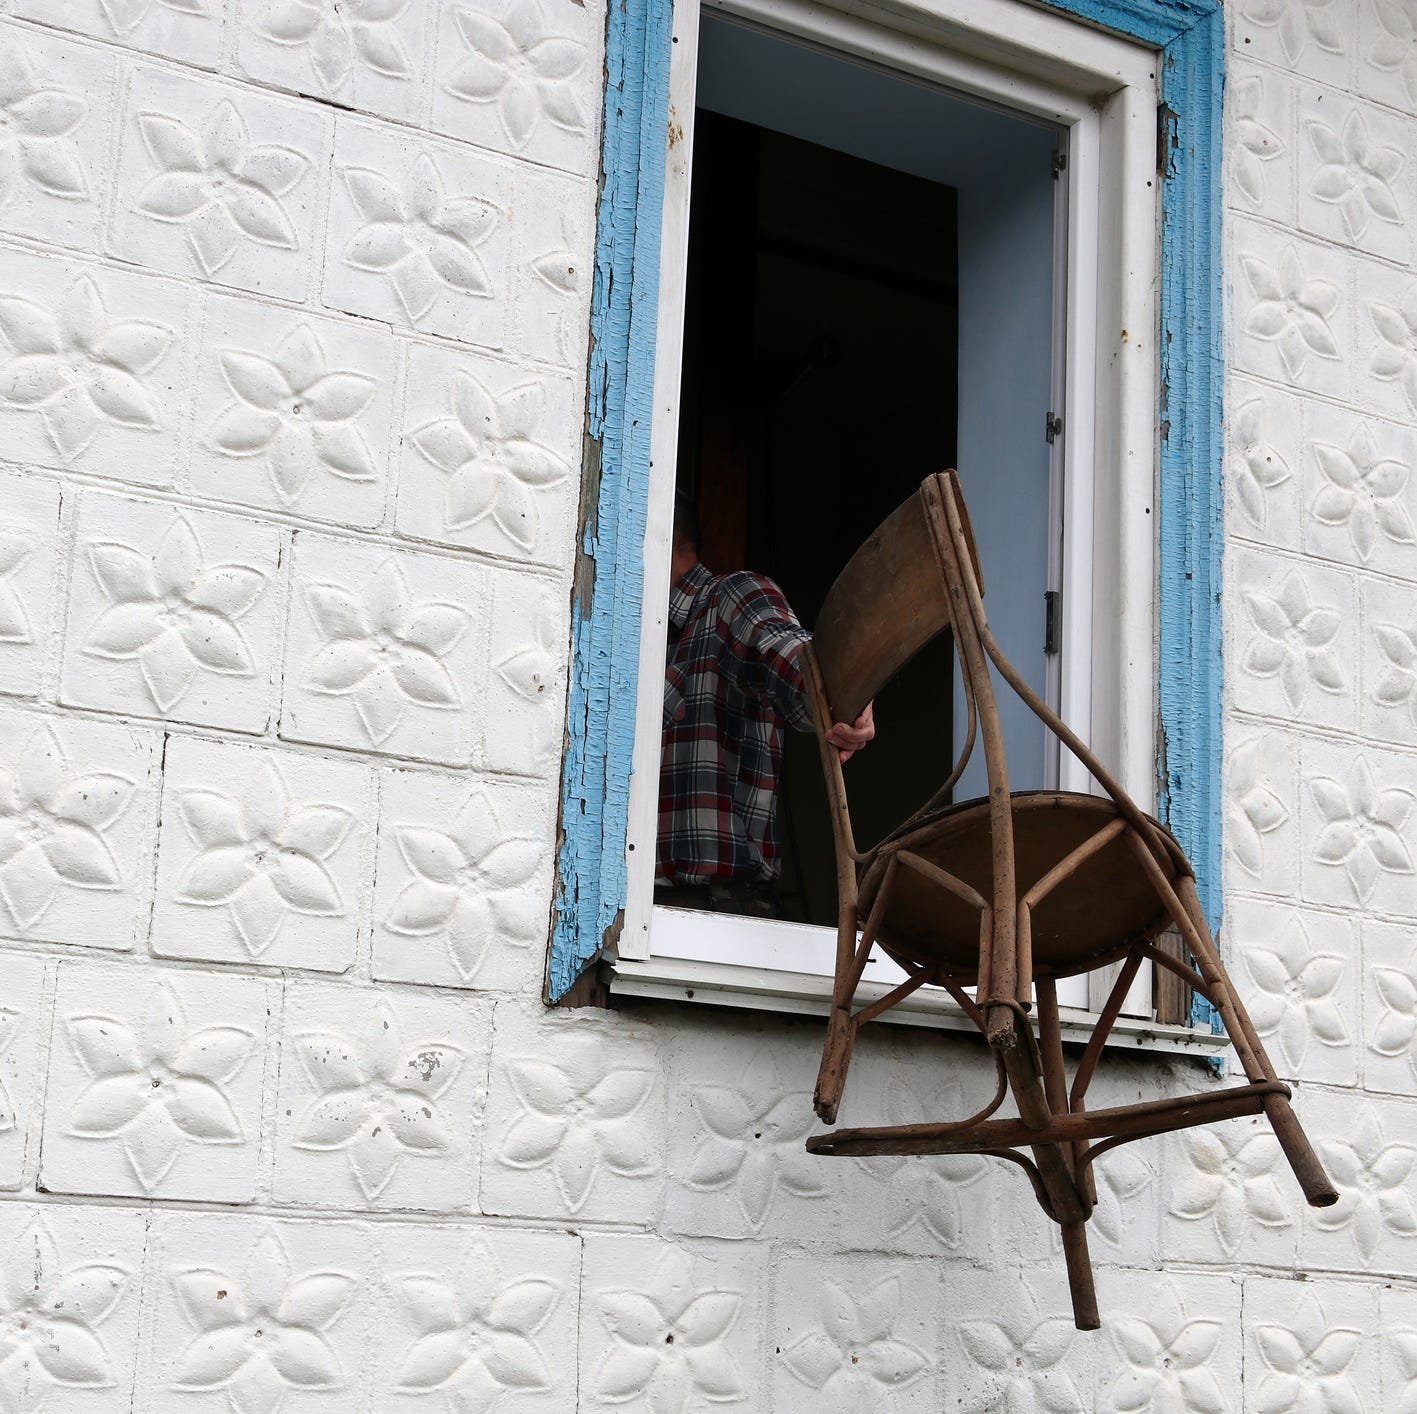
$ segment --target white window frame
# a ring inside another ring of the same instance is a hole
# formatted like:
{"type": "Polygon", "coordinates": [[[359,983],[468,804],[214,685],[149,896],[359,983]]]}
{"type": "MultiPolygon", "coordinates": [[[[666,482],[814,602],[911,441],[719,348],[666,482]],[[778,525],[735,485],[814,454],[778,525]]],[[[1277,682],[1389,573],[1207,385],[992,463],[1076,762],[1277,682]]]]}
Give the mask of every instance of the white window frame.
{"type": "MultiPolygon", "coordinates": [[[[773,32],[1065,127],[1067,134],[1066,302],[1060,455],[1065,466],[1063,576],[1065,603],[1058,699],[1061,711],[1145,809],[1156,805],[1156,668],[1155,501],[1158,425],[1159,195],[1156,162],[1158,52],[1016,0],[918,0],[886,10],[854,5],[851,13],[804,0],[707,0],[708,8],[773,32]]],[[[614,992],[776,1010],[824,1013],[830,998],[834,929],[653,906],[664,659],[686,274],[700,0],[675,0],[652,436],[635,748],[627,835],[628,897],[611,983],[614,992]],[[824,971],[803,969],[802,958],[819,952],[824,971]]],[[[1203,1029],[1122,1018],[1116,1041],[1216,1055],[1226,1044],[1203,1029]]],[[[955,1029],[972,1025],[938,989],[922,989],[883,1019],[955,1029]]],[[[864,1002],[888,989],[897,973],[888,960],[873,958],[858,994],[864,1002]]],[[[1066,751],[1058,765],[1062,789],[1092,790],[1085,772],[1066,751]]],[[[1091,1031],[1086,1009],[1063,1008],[1064,1037],[1091,1031]]]]}

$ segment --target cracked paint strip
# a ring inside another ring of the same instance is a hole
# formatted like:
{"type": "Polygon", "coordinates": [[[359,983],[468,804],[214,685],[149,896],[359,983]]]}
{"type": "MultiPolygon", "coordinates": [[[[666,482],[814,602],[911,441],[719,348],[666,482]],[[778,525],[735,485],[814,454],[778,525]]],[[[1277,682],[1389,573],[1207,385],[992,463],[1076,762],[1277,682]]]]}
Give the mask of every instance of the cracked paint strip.
{"type": "Polygon", "coordinates": [[[627,0],[609,7],[606,60],[607,88],[592,309],[584,531],[572,610],[572,665],[556,905],[546,991],[548,1001],[559,1001],[600,952],[619,924],[626,893],[625,842],[633,743],[642,593],[642,553],[648,484],[660,242],[667,139],[672,0],[627,0]]]}

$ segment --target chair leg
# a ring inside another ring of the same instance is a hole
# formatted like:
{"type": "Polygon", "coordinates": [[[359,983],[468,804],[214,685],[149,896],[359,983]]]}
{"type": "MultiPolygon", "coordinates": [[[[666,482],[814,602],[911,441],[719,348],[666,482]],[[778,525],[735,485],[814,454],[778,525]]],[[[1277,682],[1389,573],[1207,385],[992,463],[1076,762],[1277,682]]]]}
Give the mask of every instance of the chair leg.
{"type": "Polygon", "coordinates": [[[814,1109],[824,1124],[835,1124],[854,1044],[850,1007],[834,1004],[829,1015],[827,1036],[824,1042],[822,1059],[814,1093],[814,1109]]]}
{"type": "Polygon", "coordinates": [[[1283,1094],[1265,1098],[1265,1114],[1310,1206],[1327,1207],[1336,1204],[1340,1195],[1328,1176],[1293,1110],[1290,1101],[1283,1094]]]}
{"type": "MultiPolygon", "coordinates": [[[[1214,990],[1213,1000],[1230,1035],[1250,1081],[1277,1078],[1243,1002],[1228,984],[1192,878],[1185,877],[1177,881],[1177,892],[1201,949],[1196,959],[1203,977],[1214,990]]],[[[1339,1197],[1285,1095],[1271,1095],[1264,1099],[1264,1108],[1274,1133],[1309,1204],[1316,1207],[1332,1206],[1339,1197]]]]}
{"type": "Polygon", "coordinates": [[[1076,1326],[1080,1330],[1097,1330],[1101,1324],[1086,1231],[1086,1221],[1077,1220],[1063,1223],[1061,1228],[1063,1245],[1076,1326]]]}

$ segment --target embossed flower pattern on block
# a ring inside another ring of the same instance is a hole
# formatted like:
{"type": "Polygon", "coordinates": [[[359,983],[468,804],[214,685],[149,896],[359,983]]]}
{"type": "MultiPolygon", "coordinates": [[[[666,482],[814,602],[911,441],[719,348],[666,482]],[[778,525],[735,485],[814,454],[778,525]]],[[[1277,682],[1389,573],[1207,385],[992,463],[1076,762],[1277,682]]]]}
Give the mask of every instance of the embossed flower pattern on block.
{"type": "Polygon", "coordinates": [[[412,431],[413,442],[423,456],[450,476],[445,499],[445,517],[448,528],[459,531],[489,520],[518,549],[529,551],[535,546],[540,528],[535,492],[563,481],[571,471],[565,460],[534,438],[545,408],[545,388],[539,383],[518,384],[497,396],[470,373],[459,370],[453,381],[451,417],[437,419],[412,431]]]}
{"type": "Polygon", "coordinates": [[[1385,1333],[1386,1342],[1401,1380],[1401,1397],[1396,1407],[1396,1414],[1413,1414],[1417,1409],[1417,1329],[1406,1328],[1389,1328],[1385,1333]]]}
{"type": "Polygon", "coordinates": [[[1340,351],[1330,323],[1342,301],[1342,290],[1330,281],[1306,276],[1294,247],[1286,244],[1276,267],[1254,255],[1241,255],[1240,265],[1255,298],[1246,320],[1245,331],[1258,339],[1275,343],[1283,366],[1290,379],[1302,374],[1312,355],[1337,360],[1340,351]]]}
{"type": "Polygon", "coordinates": [[[1394,544],[1412,544],[1417,538],[1407,511],[1400,500],[1410,478],[1410,468],[1395,459],[1380,455],[1370,430],[1361,425],[1346,449],[1321,441],[1314,442],[1314,452],[1326,484],[1320,488],[1311,510],[1321,524],[1347,528],[1353,545],[1363,562],[1370,558],[1379,531],[1394,544]]]}
{"type": "Polygon", "coordinates": [[[94,1141],[118,1140],[143,1190],[152,1193],[162,1182],[187,1144],[233,1145],[245,1142],[245,1131],[223,1088],[247,1064],[254,1040],[252,1032],[236,1026],[210,1026],[190,1031],[180,998],[166,982],[150,990],[139,1015],[131,1021],[100,1013],[78,1013],[66,1018],[69,1041],[91,1081],[75,1099],[69,1119],[69,1135],[94,1141]]]}
{"type": "Polygon", "coordinates": [[[411,58],[395,26],[409,6],[409,0],[266,0],[266,11],[255,27],[258,34],[278,44],[305,48],[313,71],[328,94],[345,88],[360,66],[390,78],[408,78],[412,72],[411,58]]]}
{"type": "Polygon", "coordinates": [[[362,726],[373,746],[383,745],[411,710],[451,711],[462,706],[462,691],[442,661],[466,633],[471,619],[464,608],[437,601],[415,602],[398,562],[389,558],[378,568],[361,597],[338,583],[310,584],[305,591],[306,606],[325,641],[308,666],[308,686],[316,693],[351,696],[362,726]]]}
{"type": "Polygon", "coordinates": [[[1237,409],[1231,424],[1231,445],[1235,454],[1231,481],[1244,514],[1260,529],[1265,528],[1268,492],[1292,479],[1292,472],[1282,456],[1267,438],[1265,430],[1265,405],[1261,398],[1253,398],[1237,409]]]}
{"type": "Polygon", "coordinates": [[[1417,412],[1417,283],[1407,290],[1399,306],[1377,301],[1369,302],[1369,314],[1380,341],[1372,359],[1371,370],[1379,380],[1399,382],[1409,406],[1417,412]]]}
{"type": "Polygon", "coordinates": [[[301,1116],[293,1143],[298,1149],[346,1153],[355,1179],[367,1200],[377,1197],[389,1183],[405,1155],[445,1154],[453,1142],[449,1120],[438,1103],[464,1063],[462,1050],[445,1041],[405,1042],[397,1019],[385,1001],[376,1003],[356,1033],[306,1032],[294,1037],[299,1058],[318,1095],[301,1116]]]}
{"type": "Polygon", "coordinates": [[[959,1414],[1073,1414],[1086,1408],[1088,1401],[1064,1363],[1079,1334],[1067,1317],[1043,1316],[1032,1293],[1026,1288],[997,1317],[965,1320],[956,1327],[964,1352],[986,1377],[979,1385],[966,1388],[956,1397],[959,1414]]]}
{"type": "Polygon", "coordinates": [[[1244,1243],[1247,1230],[1254,1223],[1274,1230],[1294,1225],[1292,1206],[1275,1176],[1275,1166],[1282,1154],[1272,1135],[1251,1133],[1233,1126],[1213,1126],[1183,1131],[1180,1138],[1190,1164],[1177,1185],[1170,1211],[1181,1220],[1209,1223],[1226,1257],[1235,1257],[1244,1243]]]}
{"type": "Polygon", "coordinates": [[[1314,858],[1321,864],[1344,869],[1360,903],[1366,903],[1383,873],[1406,875],[1415,871],[1411,854],[1402,834],[1416,799],[1411,792],[1395,786],[1379,790],[1367,761],[1360,756],[1354,761],[1343,783],[1331,777],[1312,777],[1307,784],[1325,823],[1313,844],[1314,858]]]}
{"type": "Polygon", "coordinates": [[[252,350],[230,348],[219,351],[220,370],[235,400],[222,410],[208,434],[213,447],[230,457],[259,458],[279,495],[288,505],[297,502],[315,474],[323,472],[354,482],[373,482],[377,475],[371,449],[357,422],[376,393],[375,379],[355,371],[330,367],[319,338],[308,324],[299,324],[282,339],[273,358],[252,350]]]}
{"type": "Polygon", "coordinates": [[[42,1219],[36,1217],[10,1246],[0,1267],[0,1408],[10,1414],[36,1410],[49,1403],[49,1396],[71,1392],[109,1389],[115,1386],[113,1359],[97,1329],[113,1311],[132,1273],[118,1264],[98,1262],[65,1266],[54,1239],[42,1219]]]}
{"type": "Polygon", "coordinates": [[[691,1188],[706,1190],[730,1189],[748,1222],[756,1229],[764,1223],[779,1188],[801,1197],[818,1197],[826,1192],[817,1163],[804,1151],[803,1144],[814,1123],[810,1094],[795,1091],[777,1097],[720,1086],[697,1086],[691,1092],[692,1103],[706,1131],[693,1156],[685,1182],[691,1188]]]}
{"type": "Polygon", "coordinates": [[[178,803],[182,820],[199,851],[178,880],[176,901],[200,907],[225,908],[253,958],[268,950],[290,916],[340,916],[348,907],[325,863],[342,845],[355,819],[343,806],[326,803],[293,803],[280,771],[266,760],[253,770],[241,799],[211,789],[184,790],[178,803]]]}
{"type": "Polygon", "coordinates": [[[1374,623],[1373,632],[1380,653],[1386,665],[1372,690],[1374,699],[1383,706],[1395,708],[1405,707],[1413,724],[1417,728],[1417,631],[1394,624],[1374,623]]]}
{"type": "Polygon", "coordinates": [[[1319,1140],[1321,1158],[1340,1195],[1335,1205],[1314,1212],[1311,1220],[1327,1231],[1348,1229],[1364,1262],[1372,1262],[1386,1235],[1409,1237],[1417,1235],[1417,1216],[1409,1190],[1417,1149],[1402,1143],[1389,1143],[1377,1116],[1367,1109],[1345,1138],[1332,1137],[1319,1140]]]}
{"type": "Polygon", "coordinates": [[[1224,1330],[1220,1320],[1190,1316],[1171,1281],[1163,1281],[1149,1310],[1144,1314],[1118,1314],[1109,1322],[1124,1367],[1111,1388],[1111,1408],[1119,1414],[1141,1414],[1142,1410],[1162,1414],[1222,1414],[1233,1409],[1209,1364],[1224,1330]]]}
{"type": "Polygon", "coordinates": [[[1417,1033],[1417,952],[1408,958],[1405,968],[1377,967],[1372,972],[1383,1010],[1372,1035],[1371,1047],[1377,1054],[1388,1057],[1406,1056],[1409,1064],[1417,1076],[1417,1052],[1411,1045],[1417,1033]]]}
{"type": "Polygon", "coordinates": [[[555,690],[561,673],[556,624],[550,605],[544,603],[534,617],[533,641],[494,661],[493,666],[498,678],[527,705],[525,710],[529,723],[529,758],[534,765],[550,764],[558,748],[560,720],[556,710],[562,701],[555,690]]]}
{"type": "Polygon", "coordinates": [[[1282,827],[1289,819],[1289,812],[1281,799],[1267,783],[1261,764],[1262,742],[1256,739],[1239,747],[1232,755],[1230,763],[1230,785],[1225,820],[1227,842],[1234,857],[1244,871],[1257,879],[1262,875],[1264,862],[1264,837],[1282,827]]]}
{"type": "Polygon", "coordinates": [[[601,1290],[594,1294],[595,1307],[612,1336],[612,1344],[595,1374],[594,1393],[602,1403],[621,1404],[640,1397],[651,1414],[687,1414],[708,1405],[742,1400],[746,1395],[740,1372],[725,1341],[742,1312],[743,1292],[701,1285],[686,1254],[676,1250],[667,1253],[648,1275],[644,1287],[601,1290]]]}
{"type": "Polygon", "coordinates": [[[1291,65],[1297,64],[1311,44],[1320,50],[1337,55],[1345,52],[1341,14],[1332,0],[1248,0],[1240,9],[1245,18],[1256,24],[1277,29],[1284,55],[1291,65]]]}
{"type": "Polygon", "coordinates": [[[88,199],[88,187],[74,142],[70,138],[86,118],[89,106],[82,96],[47,79],[41,81],[17,41],[0,38],[0,205],[12,200],[27,183],[52,196],[79,200],[88,199]]]}
{"type": "Polygon", "coordinates": [[[33,630],[25,605],[8,580],[17,573],[30,557],[35,547],[35,537],[31,532],[24,530],[0,530],[0,643],[27,644],[33,642],[33,630]]]}
{"type": "Polygon", "coordinates": [[[68,287],[54,312],[18,295],[0,296],[0,329],[13,355],[0,365],[0,401],[38,413],[60,458],[68,464],[80,456],[108,425],[158,432],[165,425],[157,402],[142,378],[165,354],[175,334],[166,326],[143,319],[111,320],[93,278],[83,274],[68,287]]]}
{"type": "Polygon", "coordinates": [[[375,171],[349,167],[341,173],[351,199],[365,223],[356,230],[345,249],[345,260],[357,269],[387,276],[409,320],[416,322],[429,313],[445,288],[463,295],[490,298],[494,293],[490,276],[478,249],[491,235],[503,215],[495,205],[471,193],[449,197],[435,162],[424,152],[408,169],[401,190],[375,171]]]}
{"type": "Polygon", "coordinates": [[[213,0],[99,0],[99,7],[115,33],[120,36],[128,35],[153,12],[165,10],[173,14],[202,17],[210,14],[213,0]]]}
{"type": "Polygon", "coordinates": [[[1258,678],[1279,677],[1286,702],[1296,712],[1303,706],[1311,680],[1327,693],[1342,693],[1346,685],[1330,645],[1341,627],[1341,615],[1334,609],[1313,605],[1306,585],[1297,573],[1291,572],[1283,581],[1275,597],[1250,588],[1242,592],[1247,611],[1257,631],[1243,658],[1244,669],[1258,678]]]}
{"type": "Polygon", "coordinates": [[[552,1373],[535,1338],[563,1295],[556,1282],[538,1276],[503,1280],[487,1244],[475,1241],[465,1254],[454,1275],[411,1274],[395,1278],[391,1284],[420,1334],[404,1354],[397,1373],[396,1390],[409,1394],[443,1394],[453,1409],[495,1410],[503,1396],[551,1389],[552,1373]]]}
{"type": "Polygon", "coordinates": [[[1378,71],[1400,74],[1408,98],[1417,104],[1417,12],[1407,0],[1374,0],[1372,11],[1381,30],[1374,37],[1368,53],[1369,60],[1378,71]]]}
{"type": "Polygon", "coordinates": [[[20,932],[35,928],[63,889],[116,890],[123,886],[122,870],[106,838],[107,830],[128,810],[137,782],[114,772],[73,771],[53,729],[45,725],[32,733],[11,759],[0,764],[0,899],[20,932]]]}
{"type": "Polygon", "coordinates": [[[447,831],[411,824],[393,827],[398,849],[413,878],[395,897],[384,926],[405,937],[437,939],[447,948],[462,979],[470,982],[484,961],[489,948],[500,941],[523,947],[530,944],[536,922],[527,916],[526,886],[545,853],[544,844],[527,836],[507,836],[484,792],[472,794],[453,818],[447,831]]]}
{"type": "Polygon", "coordinates": [[[450,94],[473,103],[495,105],[504,131],[516,149],[524,148],[543,118],[566,131],[579,132],[586,128],[586,116],[573,82],[589,60],[584,46],[549,29],[537,0],[520,0],[500,21],[474,9],[456,9],[453,17],[467,52],[445,81],[450,94]]]}
{"type": "MultiPolygon", "coordinates": [[[[1129,1226],[1135,1227],[1135,1211],[1140,1205],[1141,1195],[1157,1180],[1155,1171],[1134,1147],[1118,1147],[1099,1159],[1094,1166],[1098,1198],[1090,1223],[1101,1238],[1115,1247],[1122,1247],[1128,1237],[1129,1226]]],[[[1058,1230],[1050,1228],[1051,1233],[1056,1239],[1058,1230]]]]}
{"type": "Polygon", "coordinates": [[[238,1271],[215,1267],[190,1267],[171,1273],[171,1280],[186,1316],[197,1331],[180,1356],[172,1389],[184,1392],[225,1391],[230,1408],[238,1414],[276,1414],[290,1392],[341,1390],[348,1383],[337,1354],[324,1333],[341,1318],[358,1284],[355,1276],[332,1270],[316,1270],[295,1274],[286,1247],[274,1232],[266,1232],[256,1241],[238,1271]]]}
{"type": "Polygon", "coordinates": [[[1398,149],[1372,143],[1362,114],[1356,109],[1348,114],[1340,131],[1317,119],[1305,124],[1308,139],[1321,164],[1313,178],[1311,190],[1320,201],[1339,207],[1349,239],[1360,241],[1373,218],[1399,226],[1403,221],[1402,209],[1392,186],[1404,164],[1404,156],[1398,149]]]}
{"type": "Polygon", "coordinates": [[[522,1111],[507,1128],[498,1147],[498,1159],[515,1168],[529,1170],[549,1168],[569,1212],[579,1213],[603,1170],[627,1178],[643,1177],[653,1172],[650,1149],[651,1136],[636,1118],[650,1093],[654,1079],[648,1070],[610,1065],[603,1048],[579,1048],[567,1064],[528,1056],[510,1058],[506,1068],[522,1111]]]}
{"type": "Polygon", "coordinates": [[[894,1335],[902,1297],[899,1277],[890,1276],[860,1293],[850,1290],[828,1277],[822,1283],[816,1324],[800,1339],[784,1348],[781,1355],[789,1371],[806,1386],[817,1391],[824,1410],[837,1414],[852,1414],[877,1407],[894,1392],[915,1383],[931,1365],[928,1354],[894,1335]]]}
{"type": "Polygon", "coordinates": [[[1280,136],[1265,124],[1259,116],[1263,99],[1262,79],[1256,75],[1236,81],[1231,90],[1231,100],[1233,105],[1236,142],[1234,149],[1233,169],[1236,182],[1243,194],[1255,205],[1261,205],[1265,197],[1265,176],[1263,164],[1273,161],[1284,153],[1286,145],[1280,136]]]}
{"type": "Polygon", "coordinates": [[[564,210],[561,217],[560,243],[530,260],[530,268],[537,281],[556,296],[561,305],[554,317],[554,354],[560,363],[574,362],[575,352],[572,345],[576,326],[571,316],[574,300],[584,284],[581,260],[578,250],[582,243],[579,223],[571,211],[564,210]]]}
{"type": "Polygon", "coordinates": [[[1346,1045],[1351,1039],[1336,996],[1347,963],[1339,954],[1321,951],[1313,944],[1300,917],[1291,916],[1268,946],[1252,942],[1243,953],[1246,968],[1257,989],[1247,1002],[1251,1017],[1262,1039],[1278,1048],[1290,1074],[1301,1075],[1311,1041],[1330,1048],[1346,1045]]]}
{"type": "Polygon", "coordinates": [[[156,220],[185,226],[190,249],[204,275],[217,275],[246,240],[268,247],[292,250],[298,247],[298,237],[281,200],[304,177],[310,159],[294,148],[276,144],[252,146],[246,125],[235,105],[225,98],[213,110],[199,135],[178,119],[156,112],[139,113],[138,122],[144,145],[157,171],[138,194],[137,209],[156,220]]]}
{"type": "MultiPolygon", "coordinates": [[[[965,1238],[963,1199],[965,1191],[985,1177],[989,1163],[983,1156],[959,1155],[929,1158],[897,1156],[883,1156],[861,1161],[880,1184],[879,1198],[886,1236],[897,1241],[918,1227],[944,1247],[956,1250],[965,1238]]],[[[910,1084],[894,1076],[886,1091],[886,1118],[891,1125],[907,1125],[930,1121],[932,1114],[966,1114],[960,1085],[948,1080],[934,1091],[933,1111],[910,1084]]]]}
{"type": "Polygon", "coordinates": [[[1360,1414],[1365,1405],[1348,1371],[1360,1347],[1363,1332],[1355,1328],[1331,1323],[1316,1299],[1311,1296],[1301,1302],[1288,1324],[1268,1323],[1258,1325],[1254,1336],[1266,1371],[1258,1385],[1256,1408],[1267,1410],[1351,1411],[1360,1414]]]}
{"type": "Polygon", "coordinates": [[[150,555],[120,541],[90,541],[87,547],[90,569],[109,603],[85,634],[83,651],[95,657],[136,661],[154,704],[164,713],[171,711],[189,691],[199,671],[242,677],[254,676],[256,665],[238,622],[253,608],[266,586],[264,571],[235,561],[207,565],[199,539],[184,515],[176,516],[150,555]]]}

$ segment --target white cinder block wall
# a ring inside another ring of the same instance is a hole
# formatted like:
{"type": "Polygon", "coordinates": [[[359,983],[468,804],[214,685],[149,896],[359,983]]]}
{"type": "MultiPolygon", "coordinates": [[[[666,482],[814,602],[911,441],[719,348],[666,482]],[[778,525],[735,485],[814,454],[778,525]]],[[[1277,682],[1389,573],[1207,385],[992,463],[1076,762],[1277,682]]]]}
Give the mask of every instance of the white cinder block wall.
{"type": "MultiPolygon", "coordinates": [[[[1412,1045],[1417,1016],[1411,809],[1417,798],[1417,143],[1417,10],[1400,0],[1242,0],[1230,7],[1227,938],[1236,970],[1345,1196],[1320,1222],[1305,1213],[1262,1125],[1122,1150],[1103,1164],[1093,1242],[1108,1330],[1073,1333],[1057,1246],[1022,1183],[979,1160],[816,1163],[801,1153],[820,1033],[814,1024],[674,1008],[548,1013],[541,1007],[583,402],[604,10],[551,0],[4,0],[0,5],[0,936],[0,1410],[94,1411],[703,1410],[1400,1410],[1417,1397],[1417,1234],[1412,1045]]],[[[910,1120],[960,1107],[988,1082],[976,1048],[951,1039],[888,1030],[857,1061],[847,1118],[910,1120]]],[[[1113,1063],[1115,1096],[1196,1079],[1142,1056],[1113,1063]]]]}

